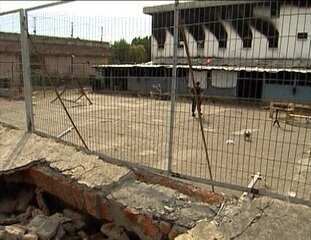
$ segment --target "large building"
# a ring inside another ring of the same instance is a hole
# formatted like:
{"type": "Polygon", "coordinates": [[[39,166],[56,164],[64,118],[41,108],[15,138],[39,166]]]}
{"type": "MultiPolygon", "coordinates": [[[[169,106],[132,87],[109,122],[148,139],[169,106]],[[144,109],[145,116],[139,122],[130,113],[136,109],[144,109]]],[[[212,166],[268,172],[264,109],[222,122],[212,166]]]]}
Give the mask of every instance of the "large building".
{"type": "MultiPolygon", "coordinates": [[[[65,79],[69,78],[73,76],[78,77],[88,77],[91,75],[95,75],[95,69],[91,66],[98,64],[105,64],[108,62],[109,52],[109,44],[105,42],[91,41],[84,40],[73,38],[61,38],[42,36],[31,35],[30,47],[31,51],[31,66],[33,82],[34,86],[41,83],[39,77],[43,77],[48,74],[54,77],[59,77],[65,79]]],[[[21,58],[20,35],[13,33],[8,33],[0,32],[0,96],[12,96],[21,95],[23,87],[22,77],[21,58]]]]}
{"type": "MultiPolygon", "coordinates": [[[[311,46],[310,42],[311,26],[311,1],[303,0],[298,1],[290,0],[257,0],[239,1],[196,1],[179,3],[179,19],[184,28],[192,62],[195,66],[195,75],[196,81],[201,81],[203,87],[207,88],[206,94],[219,96],[273,100],[311,101],[311,46]]],[[[144,8],[144,13],[152,16],[152,41],[151,45],[152,63],[157,70],[159,66],[169,69],[173,61],[174,4],[164,5],[144,8]]],[[[185,48],[181,34],[179,34],[178,61],[180,65],[187,64],[185,48]]],[[[179,84],[187,87],[191,86],[188,73],[181,70],[179,81],[184,82],[188,80],[188,84],[179,84]]],[[[108,71],[117,71],[118,66],[107,66],[101,66],[108,71]]],[[[149,70],[143,66],[131,66],[131,68],[140,68],[146,75],[149,70]]],[[[165,84],[159,79],[159,84],[169,89],[169,84],[165,84]]],[[[154,86],[157,79],[153,73],[153,83],[148,85],[154,86]]],[[[182,87],[179,91],[186,92],[182,87]]],[[[128,81],[134,81],[132,76],[128,81]]]]}

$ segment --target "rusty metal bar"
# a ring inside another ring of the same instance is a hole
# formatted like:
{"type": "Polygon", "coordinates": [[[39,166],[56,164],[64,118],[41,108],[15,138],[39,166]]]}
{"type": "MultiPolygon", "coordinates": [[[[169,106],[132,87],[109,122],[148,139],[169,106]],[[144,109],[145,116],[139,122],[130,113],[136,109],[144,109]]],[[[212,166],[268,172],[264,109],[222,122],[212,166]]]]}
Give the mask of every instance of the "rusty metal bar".
{"type": "MultiPolygon", "coordinates": [[[[180,25],[181,34],[182,36],[186,52],[188,64],[189,66],[189,70],[191,77],[195,95],[196,106],[198,107],[199,102],[199,98],[197,90],[195,87],[194,75],[193,71],[191,58],[190,55],[189,48],[183,25],[180,25]]],[[[205,153],[206,159],[208,166],[209,173],[210,177],[212,190],[213,192],[215,191],[213,182],[213,178],[212,174],[210,161],[207,146],[207,144],[204,132],[203,123],[202,118],[200,113],[198,114],[200,127],[203,142],[205,153]]],[[[182,23],[183,23],[183,21],[179,21],[182,23]]]]}
{"type": "MultiPolygon", "coordinates": [[[[72,125],[79,137],[84,147],[89,151],[89,149],[84,139],[81,134],[72,118],[65,105],[62,99],[60,94],[57,89],[57,88],[51,79],[50,74],[49,74],[45,64],[44,62],[42,63],[43,69],[43,70],[45,73],[49,82],[54,90],[55,93],[62,106],[62,107],[70,121],[72,125]]],[[[28,32],[28,37],[32,44],[34,50],[39,54],[39,53],[33,41],[32,41],[30,36],[28,32]]],[[[40,60],[41,62],[41,57],[40,60]]]]}

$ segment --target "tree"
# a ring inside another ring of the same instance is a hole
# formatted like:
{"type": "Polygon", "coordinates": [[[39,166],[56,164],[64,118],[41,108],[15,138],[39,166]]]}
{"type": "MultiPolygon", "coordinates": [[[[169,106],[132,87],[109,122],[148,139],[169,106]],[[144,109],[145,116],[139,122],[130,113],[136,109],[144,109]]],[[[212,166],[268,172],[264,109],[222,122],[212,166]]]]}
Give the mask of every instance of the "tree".
{"type": "Polygon", "coordinates": [[[126,40],[122,39],[120,41],[116,41],[111,45],[110,50],[111,54],[109,63],[119,64],[130,63],[142,63],[147,62],[151,60],[151,37],[145,37],[143,38],[137,37],[132,40],[131,44],[127,43],[126,40]]]}
{"type": "Polygon", "coordinates": [[[131,59],[130,59],[132,63],[142,63],[146,62],[146,51],[143,45],[132,45],[134,46],[130,46],[129,53],[131,59]]]}
{"type": "Polygon", "coordinates": [[[130,59],[129,58],[130,45],[123,39],[119,40],[121,41],[115,41],[113,45],[111,46],[110,51],[111,52],[110,63],[120,64],[123,63],[128,63],[130,59]]]}
{"type": "Polygon", "coordinates": [[[143,38],[137,37],[133,39],[131,44],[132,46],[135,45],[140,45],[144,46],[144,48],[146,52],[146,61],[151,61],[151,37],[149,36],[147,36],[143,38]]]}

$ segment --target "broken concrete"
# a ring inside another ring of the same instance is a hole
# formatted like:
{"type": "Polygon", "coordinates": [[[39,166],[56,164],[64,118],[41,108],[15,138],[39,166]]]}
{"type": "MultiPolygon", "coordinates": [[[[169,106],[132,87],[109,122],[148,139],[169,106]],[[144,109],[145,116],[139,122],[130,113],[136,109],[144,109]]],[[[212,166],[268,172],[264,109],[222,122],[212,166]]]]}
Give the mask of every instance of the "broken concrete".
{"type": "MultiPolygon", "coordinates": [[[[59,238],[65,234],[79,236],[79,239],[104,239],[109,236],[111,240],[116,236],[132,239],[183,239],[189,240],[198,239],[308,239],[311,234],[310,226],[311,212],[310,208],[267,198],[258,198],[251,202],[240,203],[234,198],[226,198],[224,203],[220,206],[223,196],[217,194],[213,194],[208,190],[179,182],[167,177],[134,169],[130,169],[103,162],[95,156],[86,154],[72,147],[58,143],[53,140],[41,138],[33,135],[22,135],[19,130],[5,128],[0,126],[0,139],[6,139],[0,142],[0,164],[3,171],[0,171],[1,178],[13,184],[26,183],[41,191],[43,202],[45,202],[46,193],[56,196],[59,202],[66,203],[66,207],[59,212],[72,221],[60,224],[55,235],[59,238]],[[85,214],[89,214],[93,218],[100,221],[100,225],[95,232],[87,232],[83,223],[89,226],[85,218],[85,214]],[[72,222],[78,223],[78,228],[73,227],[72,222]],[[106,231],[109,225],[111,231],[106,231]],[[101,227],[104,233],[100,232],[101,227]]],[[[30,220],[45,212],[37,206],[24,208],[31,194],[23,199],[14,200],[10,208],[15,211],[14,215],[0,214],[0,221],[2,225],[22,224],[27,227],[30,220]]],[[[18,239],[13,234],[6,232],[5,227],[0,227],[0,239],[18,239]]],[[[26,230],[24,238],[36,240],[37,234],[26,230]]],[[[8,196],[0,195],[0,201],[13,199],[8,196]]],[[[25,195],[16,191],[15,196],[25,195]]]]}
{"type": "MultiPolygon", "coordinates": [[[[136,234],[142,239],[156,239],[160,240],[166,236],[172,239],[179,234],[185,232],[196,224],[197,221],[203,218],[207,218],[212,219],[216,214],[218,207],[203,203],[195,202],[191,198],[176,191],[159,185],[152,185],[140,182],[135,179],[133,175],[129,175],[117,184],[117,183],[107,189],[104,185],[99,189],[89,187],[65,175],[58,169],[50,167],[47,161],[39,160],[12,170],[4,171],[0,173],[0,180],[6,184],[17,183],[15,184],[26,183],[39,188],[41,192],[45,192],[57,197],[59,200],[80,211],[89,214],[97,219],[110,222],[112,224],[103,226],[102,229],[106,236],[118,239],[126,239],[125,230],[136,234]],[[117,226],[110,229],[106,227],[113,224],[117,226]]],[[[61,224],[64,229],[68,230],[68,225],[63,225],[64,223],[80,221],[83,227],[82,216],[69,210],[63,210],[65,216],[56,214],[47,217],[50,211],[49,208],[44,215],[36,215],[27,226],[30,230],[38,235],[41,239],[48,240],[54,238],[58,231],[61,224]]],[[[38,206],[44,209],[48,208],[47,204],[40,204],[45,199],[43,197],[39,201],[36,197],[38,206]]]]}
{"type": "Polygon", "coordinates": [[[55,214],[51,216],[39,215],[37,216],[31,220],[27,227],[30,231],[35,233],[43,240],[49,240],[56,236],[59,231],[59,228],[61,224],[71,221],[71,219],[63,217],[63,216],[59,214],[55,214]]]}
{"type": "MultiPolygon", "coordinates": [[[[90,215],[106,224],[114,224],[119,233],[119,237],[125,238],[134,234],[138,239],[155,239],[172,238],[186,231],[194,226],[198,220],[208,217],[210,220],[214,217],[223,198],[222,196],[201,188],[195,187],[190,184],[184,184],[173,179],[150,173],[150,182],[148,182],[149,174],[134,169],[132,170],[104,162],[96,156],[84,153],[70,146],[64,145],[53,140],[27,134],[18,136],[15,140],[16,146],[11,146],[14,141],[4,146],[0,144],[0,152],[8,152],[3,159],[0,153],[0,160],[3,164],[0,174],[5,181],[11,183],[24,183],[34,186],[36,203],[40,209],[31,209],[26,219],[34,219],[46,216],[45,222],[51,217],[49,207],[45,202],[45,192],[56,197],[65,204],[79,211],[90,215]],[[199,200],[206,202],[202,204],[199,200]]],[[[79,218],[79,214],[75,214],[67,210],[62,212],[64,216],[72,220],[68,222],[59,224],[48,224],[51,229],[45,234],[37,230],[32,230],[41,238],[49,238],[66,234],[83,234],[83,220],[79,218]]],[[[20,132],[15,129],[6,130],[0,126],[0,138],[6,138],[7,134],[14,135],[14,131],[20,132]]],[[[94,233],[94,238],[100,238],[100,233],[94,233]]]]}
{"type": "Polygon", "coordinates": [[[256,239],[260,240],[269,239],[283,239],[287,240],[296,239],[309,239],[311,235],[311,231],[310,227],[311,221],[311,209],[305,206],[293,204],[265,197],[259,197],[261,198],[256,198],[252,201],[237,202],[226,203],[223,209],[213,221],[204,220],[197,223],[195,227],[186,233],[181,235],[176,238],[178,240],[228,240],[237,240],[256,239]]]}

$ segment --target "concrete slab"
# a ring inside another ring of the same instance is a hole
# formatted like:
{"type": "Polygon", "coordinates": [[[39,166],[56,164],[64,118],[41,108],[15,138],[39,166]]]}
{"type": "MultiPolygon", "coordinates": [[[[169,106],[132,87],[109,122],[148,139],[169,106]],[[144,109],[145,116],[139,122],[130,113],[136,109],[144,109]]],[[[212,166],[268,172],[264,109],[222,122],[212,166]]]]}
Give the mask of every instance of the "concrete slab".
{"type": "Polygon", "coordinates": [[[158,185],[148,184],[134,180],[132,181],[127,181],[122,187],[112,191],[108,198],[118,199],[119,202],[128,207],[136,210],[144,214],[152,215],[161,220],[169,222],[189,229],[195,226],[196,222],[203,219],[213,219],[217,213],[219,206],[198,202],[183,194],[175,190],[158,185]]]}
{"type": "Polygon", "coordinates": [[[18,167],[39,159],[44,159],[50,163],[52,167],[56,168],[63,172],[64,174],[69,175],[90,187],[100,187],[117,182],[123,177],[130,174],[130,170],[126,168],[104,162],[94,155],[89,155],[70,146],[59,143],[54,140],[40,137],[36,135],[29,135],[28,139],[22,144],[25,133],[21,130],[7,128],[0,125],[0,166],[2,171],[18,167]],[[14,152],[18,147],[20,152],[14,157],[14,152]]]}
{"type": "MultiPolygon", "coordinates": [[[[143,236],[148,235],[150,239],[160,239],[164,235],[171,235],[193,227],[182,239],[210,239],[206,236],[213,236],[213,239],[289,239],[308,239],[311,235],[311,208],[305,206],[292,204],[264,197],[258,198],[251,202],[239,202],[231,199],[227,200],[221,211],[218,205],[212,205],[198,202],[179,192],[170,188],[154,184],[149,184],[138,181],[129,175],[131,171],[126,168],[117,166],[101,161],[95,156],[86,154],[75,149],[52,140],[33,135],[26,135],[23,131],[4,127],[0,125],[0,171],[16,168],[39,159],[46,159],[51,166],[60,170],[60,173],[65,174],[79,183],[94,188],[103,189],[103,186],[111,185],[107,208],[113,206],[111,213],[114,220],[138,232],[143,236]]],[[[94,195],[90,200],[92,210],[96,209],[93,201],[99,195],[94,195]]]]}
{"type": "Polygon", "coordinates": [[[193,229],[175,239],[182,240],[182,239],[193,240],[208,239],[219,240],[223,240],[227,239],[234,240],[243,240],[254,239],[258,240],[273,239],[291,240],[294,239],[310,239],[311,233],[310,225],[311,223],[311,208],[305,206],[293,204],[265,197],[261,197],[249,202],[244,202],[241,204],[237,202],[233,204],[227,204],[223,211],[215,218],[215,221],[201,221],[193,229]]]}
{"type": "Polygon", "coordinates": [[[310,224],[311,226],[311,208],[301,205],[297,205],[265,197],[255,199],[253,202],[244,203],[236,214],[230,218],[224,219],[220,226],[220,231],[224,233],[225,239],[237,239],[241,240],[252,239],[256,239],[260,240],[267,239],[281,239],[285,240],[298,239],[310,239],[311,233],[310,224]]]}
{"type": "MultiPolygon", "coordinates": [[[[0,131],[0,141],[6,139],[0,147],[1,173],[7,175],[20,173],[22,181],[26,181],[58,197],[63,201],[80,209],[86,208],[89,213],[96,217],[100,211],[102,217],[109,221],[113,221],[126,228],[137,233],[145,239],[160,239],[164,236],[170,236],[171,239],[195,226],[196,222],[202,219],[214,219],[220,205],[203,203],[179,192],[182,183],[154,175],[142,176],[137,169],[135,174],[129,169],[104,162],[96,156],[84,153],[71,146],[65,145],[52,139],[44,138],[31,134],[25,134],[22,130],[11,129],[1,126],[0,131]],[[147,180],[148,176],[151,178],[149,183],[142,182],[147,180]],[[161,183],[166,186],[155,184],[155,182],[161,183]],[[101,203],[99,212],[98,207],[97,203],[101,203]]],[[[204,199],[208,202],[211,195],[211,203],[222,201],[222,196],[206,191],[188,184],[184,184],[186,193],[195,195],[196,199],[204,199]]]]}

